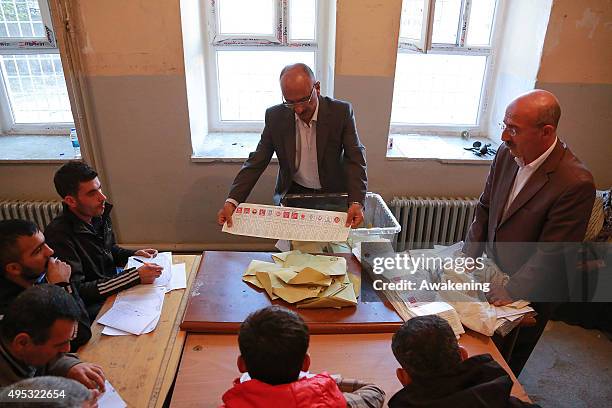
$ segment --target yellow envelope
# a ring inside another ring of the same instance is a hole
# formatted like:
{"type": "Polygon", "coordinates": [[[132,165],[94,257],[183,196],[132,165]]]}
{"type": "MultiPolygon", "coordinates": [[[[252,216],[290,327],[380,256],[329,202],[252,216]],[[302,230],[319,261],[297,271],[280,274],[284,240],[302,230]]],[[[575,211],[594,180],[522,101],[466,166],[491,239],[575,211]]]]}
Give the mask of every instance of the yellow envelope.
{"type": "Polygon", "coordinates": [[[307,254],[303,253],[300,251],[292,251],[287,253],[283,260],[283,266],[287,267],[291,266],[295,266],[299,267],[300,266],[307,265],[308,263],[313,261],[316,257],[315,255],[307,254]]]}
{"type": "Polygon", "coordinates": [[[342,289],[333,295],[323,297],[323,296],[310,300],[306,300],[297,304],[297,308],[330,308],[328,307],[338,308],[350,306],[355,306],[357,302],[352,284],[350,283],[346,285],[342,284],[342,289]]]}
{"type": "Polygon", "coordinates": [[[346,274],[347,268],[346,259],[343,257],[317,255],[303,254],[298,251],[294,251],[286,256],[282,266],[287,267],[291,267],[296,270],[302,270],[305,268],[311,268],[329,276],[334,276],[346,274]]]}
{"type": "Polygon", "coordinates": [[[254,276],[258,271],[261,272],[277,271],[283,267],[277,264],[258,260],[252,260],[249,264],[246,270],[242,276],[252,275],[254,276]]]}
{"type": "Polygon", "coordinates": [[[301,254],[301,252],[299,251],[286,251],[288,252],[276,253],[272,254],[273,261],[278,264],[280,264],[284,263],[288,256],[292,254],[301,254]]]}
{"type": "Polygon", "coordinates": [[[274,271],[270,272],[277,276],[280,280],[286,283],[292,283],[291,280],[295,278],[298,274],[297,272],[290,268],[279,268],[279,270],[274,271]]]}
{"type": "Polygon", "coordinates": [[[263,285],[261,284],[256,276],[249,276],[245,275],[242,279],[244,281],[252,284],[259,288],[264,289],[263,285]]]}
{"type": "Polygon", "coordinates": [[[321,281],[323,285],[327,286],[331,283],[331,279],[326,275],[316,270],[309,268],[305,268],[300,271],[289,281],[286,283],[293,284],[309,284],[321,281]],[[326,285],[325,284],[326,282],[330,282],[326,285]]]}
{"type": "Polygon", "coordinates": [[[277,287],[273,288],[274,294],[281,298],[289,303],[295,303],[303,300],[309,298],[317,297],[320,291],[321,287],[316,285],[304,286],[305,285],[297,286],[287,285],[283,287],[277,287]]]}
{"type": "Polygon", "coordinates": [[[282,286],[282,281],[274,275],[270,273],[266,272],[256,272],[256,276],[259,281],[271,299],[274,300],[278,298],[278,296],[274,294],[273,288],[282,286]]]}

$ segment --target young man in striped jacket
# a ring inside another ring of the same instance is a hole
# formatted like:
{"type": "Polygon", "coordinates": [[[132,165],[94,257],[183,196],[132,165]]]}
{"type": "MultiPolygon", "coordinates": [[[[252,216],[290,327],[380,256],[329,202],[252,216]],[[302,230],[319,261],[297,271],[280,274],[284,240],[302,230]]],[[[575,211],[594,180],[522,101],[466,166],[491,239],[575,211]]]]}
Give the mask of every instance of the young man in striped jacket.
{"type": "Polygon", "coordinates": [[[146,263],[139,268],[132,268],[121,270],[130,256],[154,257],[158,251],[154,249],[142,249],[135,251],[122,248],[116,244],[110,216],[112,205],[107,202],[95,170],[83,162],[72,161],[63,165],[55,174],[54,183],[57,191],[63,200],[63,212],[51,222],[45,231],[46,240],[59,258],[69,264],[72,270],[71,280],[76,286],[86,306],[92,322],[107,297],[120,291],[139,284],[150,284],[161,274],[162,268],[157,265],[146,263]]]}

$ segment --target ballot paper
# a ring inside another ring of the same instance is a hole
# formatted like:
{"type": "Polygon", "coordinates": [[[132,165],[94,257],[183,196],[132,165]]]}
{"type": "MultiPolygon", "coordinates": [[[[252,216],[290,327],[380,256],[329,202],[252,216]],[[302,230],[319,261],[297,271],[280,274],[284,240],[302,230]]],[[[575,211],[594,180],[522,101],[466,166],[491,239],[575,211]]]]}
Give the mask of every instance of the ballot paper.
{"type": "Polygon", "coordinates": [[[138,268],[144,265],[140,262],[136,261],[137,259],[143,262],[159,265],[163,267],[161,275],[157,278],[155,280],[153,284],[156,286],[162,286],[166,287],[169,285],[172,275],[172,252],[159,252],[155,257],[151,258],[147,258],[139,256],[133,256],[128,258],[128,262],[125,268],[131,268],[133,267],[138,268]]]}
{"type": "Polygon", "coordinates": [[[113,386],[112,386],[107,379],[105,382],[105,391],[98,399],[97,403],[99,408],[123,408],[127,407],[127,405],[113,386]]]}
{"type": "Polygon", "coordinates": [[[233,234],[284,240],[313,241],[346,241],[350,228],[345,226],[347,213],[341,212],[319,210],[288,207],[283,207],[246,203],[241,203],[236,209],[232,217],[233,226],[229,228],[225,222],[222,231],[233,234]]]}
{"type": "Polygon", "coordinates": [[[179,264],[172,264],[171,269],[172,273],[171,278],[169,282],[166,286],[166,292],[179,289],[185,289],[187,285],[185,263],[181,263],[179,264]]]}
{"type": "MultiPolygon", "coordinates": [[[[121,336],[132,335],[133,333],[128,332],[114,328],[109,326],[105,326],[101,332],[102,334],[110,336],[121,336]]],[[[141,334],[147,334],[153,331],[157,325],[161,316],[159,315],[145,328],[141,334]]]]}
{"type": "Polygon", "coordinates": [[[156,326],[161,314],[166,288],[149,285],[140,285],[122,292],[118,294],[113,305],[98,321],[98,323],[129,333],[139,335],[153,330],[156,326]]]}

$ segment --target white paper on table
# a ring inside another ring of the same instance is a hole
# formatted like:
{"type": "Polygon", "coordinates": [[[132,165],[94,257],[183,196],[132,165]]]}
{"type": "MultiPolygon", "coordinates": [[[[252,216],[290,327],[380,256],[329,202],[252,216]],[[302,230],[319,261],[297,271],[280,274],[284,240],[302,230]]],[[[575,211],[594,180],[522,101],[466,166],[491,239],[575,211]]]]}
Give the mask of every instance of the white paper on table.
{"type": "Polygon", "coordinates": [[[119,336],[130,335],[133,333],[126,332],[109,326],[105,326],[101,332],[101,334],[107,335],[110,336],[119,336]]]}
{"type": "MultiPolygon", "coordinates": [[[[134,334],[121,330],[109,326],[105,326],[101,332],[102,334],[112,336],[120,336],[131,335],[134,334]]],[[[146,334],[152,332],[156,327],[159,321],[161,316],[157,316],[140,334],[146,334]]]]}
{"type": "Polygon", "coordinates": [[[166,287],[166,293],[178,289],[185,289],[187,285],[186,273],[185,264],[181,263],[182,264],[172,264],[172,275],[170,281],[166,287]]]}
{"type": "Polygon", "coordinates": [[[158,286],[167,286],[170,281],[172,274],[172,252],[159,252],[155,257],[151,258],[147,258],[139,256],[133,256],[128,258],[128,262],[125,268],[133,268],[131,267],[140,268],[143,264],[134,259],[138,259],[144,262],[159,265],[163,267],[160,277],[156,278],[153,285],[158,286]]]}
{"type": "Polygon", "coordinates": [[[123,408],[127,407],[127,405],[116,390],[110,383],[107,379],[105,382],[105,391],[99,398],[97,402],[99,408],[123,408]]]}
{"type": "Polygon", "coordinates": [[[134,334],[141,334],[157,316],[156,311],[149,311],[140,309],[127,303],[119,303],[121,304],[116,304],[103,315],[98,321],[98,323],[134,334]]]}
{"type": "Polygon", "coordinates": [[[241,203],[236,209],[232,216],[233,227],[229,228],[225,223],[221,231],[233,234],[275,239],[303,241],[312,241],[327,242],[338,241],[343,242],[347,240],[350,227],[345,226],[347,212],[340,212],[265,205],[245,203],[241,203]]]}
{"type": "Polygon", "coordinates": [[[280,252],[287,252],[291,251],[291,242],[287,240],[278,240],[275,246],[280,252]]]}

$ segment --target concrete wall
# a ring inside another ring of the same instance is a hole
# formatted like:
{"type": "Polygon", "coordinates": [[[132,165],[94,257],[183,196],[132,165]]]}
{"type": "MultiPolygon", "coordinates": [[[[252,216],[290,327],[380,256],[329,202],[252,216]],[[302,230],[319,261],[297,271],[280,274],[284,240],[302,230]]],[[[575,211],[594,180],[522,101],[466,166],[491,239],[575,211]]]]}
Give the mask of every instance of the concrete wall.
{"type": "Polygon", "coordinates": [[[559,127],[559,136],[570,145],[573,150],[589,168],[594,175],[597,187],[601,189],[612,187],[612,1],[608,0],[575,1],[569,0],[555,0],[553,5],[536,86],[554,92],[560,100],[562,108],[562,116],[559,127]]]}
{"type": "MultiPolygon", "coordinates": [[[[77,2],[78,25],[76,29],[85,63],[85,77],[94,110],[93,121],[102,146],[100,154],[105,177],[103,184],[116,206],[115,221],[120,241],[126,243],[174,243],[188,245],[183,247],[265,248],[270,246],[270,241],[230,236],[221,232],[215,221],[215,213],[222,203],[240,164],[191,162],[190,122],[181,31],[181,12],[178,0],[108,0],[104,2],[77,2]]],[[[450,165],[427,161],[385,161],[386,138],[388,132],[401,0],[339,0],[337,4],[335,96],[353,102],[359,131],[367,150],[370,191],[380,192],[387,200],[395,194],[413,194],[439,196],[475,196],[481,191],[488,168],[481,165],[450,165]]],[[[0,190],[3,196],[23,198],[55,198],[51,181],[56,165],[6,165],[0,165],[0,190]]],[[[251,201],[265,203],[271,201],[276,165],[271,165],[252,194],[251,201]]],[[[605,160],[595,155],[602,146],[592,148],[587,154],[591,168],[602,169],[596,176],[604,178],[605,160]]],[[[598,113],[584,109],[578,113],[586,115],[588,121],[596,121],[598,113]]],[[[554,71],[542,79],[558,85],[554,71]]],[[[609,114],[609,94],[599,90],[602,99],[606,100],[609,114]]],[[[585,142],[600,137],[582,132],[585,142]]],[[[602,20],[600,29],[609,36],[609,27],[602,20]]],[[[563,48],[566,35],[555,35],[563,48]]],[[[581,96],[585,102],[590,97],[587,89],[581,96]]],[[[539,75],[551,70],[544,64],[539,75]]],[[[604,128],[593,127],[594,131],[604,134],[604,128]]],[[[566,109],[564,127],[570,123],[566,109]]],[[[550,26],[546,41],[547,46],[552,33],[550,26]]],[[[583,34],[577,27],[575,35],[583,34]]],[[[592,64],[606,64],[602,60],[592,64]]]]}

